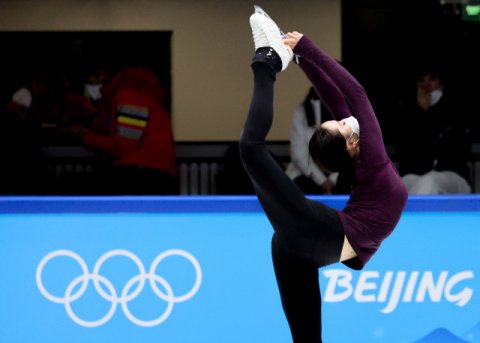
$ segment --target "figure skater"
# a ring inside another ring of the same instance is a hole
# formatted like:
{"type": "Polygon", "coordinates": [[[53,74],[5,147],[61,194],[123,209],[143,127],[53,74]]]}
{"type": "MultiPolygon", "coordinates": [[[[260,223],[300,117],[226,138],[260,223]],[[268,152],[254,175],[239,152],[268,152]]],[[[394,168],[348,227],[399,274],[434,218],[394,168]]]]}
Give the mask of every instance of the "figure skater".
{"type": "Polygon", "coordinates": [[[341,261],[352,269],[361,270],[379,247],[382,241],[390,235],[400,219],[407,201],[407,191],[395,167],[388,157],[384,148],[381,130],[363,87],[339,64],[316,46],[308,37],[297,32],[289,33],[283,39],[277,26],[267,15],[255,13],[250,18],[256,50],[251,67],[254,74],[254,91],[247,119],[240,140],[241,158],[247,172],[252,180],[259,200],[275,232],[272,241],[272,257],[283,308],[295,343],[307,343],[321,342],[321,301],[318,268],[341,261]],[[298,63],[335,119],[324,123],[317,128],[309,144],[309,151],[314,162],[326,172],[338,172],[344,175],[343,181],[351,184],[352,195],[343,211],[333,209],[320,202],[306,198],[295,184],[284,172],[267,151],[265,139],[272,125],[274,88],[277,73],[286,68],[294,53],[299,56],[298,63]],[[351,115],[345,98],[349,101],[356,118],[351,115]],[[360,141],[360,126],[362,130],[360,141]]]}

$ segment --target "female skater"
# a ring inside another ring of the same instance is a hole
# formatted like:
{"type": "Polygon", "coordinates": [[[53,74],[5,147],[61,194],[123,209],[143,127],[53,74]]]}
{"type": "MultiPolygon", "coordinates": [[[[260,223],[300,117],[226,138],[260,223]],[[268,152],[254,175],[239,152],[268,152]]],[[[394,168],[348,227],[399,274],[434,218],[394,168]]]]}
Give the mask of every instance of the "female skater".
{"type": "Polygon", "coordinates": [[[385,152],[381,130],[364,90],[352,76],[330,57],[313,44],[308,37],[298,33],[288,33],[284,43],[275,22],[263,15],[256,13],[250,18],[256,49],[252,64],[254,75],[254,91],[247,119],[240,140],[241,157],[246,170],[252,180],[259,200],[275,231],[272,241],[272,257],[283,308],[295,343],[306,342],[310,343],[321,342],[321,299],[317,269],[340,261],[354,269],[362,269],[379,247],[382,241],[392,232],[399,220],[407,200],[406,189],[394,166],[385,152]],[[299,64],[336,120],[323,123],[312,136],[309,148],[313,161],[325,171],[344,173],[351,184],[352,194],[345,208],[341,211],[335,210],[319,202],[305,198],[299,189],[271,157],[266,148],[265,140],[273,120],[273,106],[274,84],[277,72],[285,69],[293,56],[292,49],[300,57],[299,64]],[[345,98],[349,101],[358,121],[350,113],[345,98]],[[359,125],[362,129],[361,141],[359,125]]]}

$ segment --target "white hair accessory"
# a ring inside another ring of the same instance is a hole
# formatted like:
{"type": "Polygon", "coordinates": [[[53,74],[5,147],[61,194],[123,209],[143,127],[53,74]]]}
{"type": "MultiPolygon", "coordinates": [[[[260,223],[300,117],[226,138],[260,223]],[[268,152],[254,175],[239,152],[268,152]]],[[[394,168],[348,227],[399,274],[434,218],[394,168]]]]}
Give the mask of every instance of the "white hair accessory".
{"type": "Polygon", "coordinates": [[[344,122],[349,125],[352,129],[352,133],[347,142],[350,140],[354,133],[356,133],[360,138],[360,130],[358,121],[355,117],[351,116],[347,118],[346,118],[340,121],[344,122]]]}

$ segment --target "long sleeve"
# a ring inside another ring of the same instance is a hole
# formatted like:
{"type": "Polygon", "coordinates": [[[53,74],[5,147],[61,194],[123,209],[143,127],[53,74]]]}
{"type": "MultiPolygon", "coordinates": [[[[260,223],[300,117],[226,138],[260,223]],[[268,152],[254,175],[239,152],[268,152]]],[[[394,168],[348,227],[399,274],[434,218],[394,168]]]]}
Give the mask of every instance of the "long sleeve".
{"type": "Polygon", "coordinates": [[[294,112],[290,137],[290,150],[292,163],[298,168],[303,175],[310,177],[313,181],[319,185],[321,185],[328,179],[325,175],[313,162],[310,157],[308,147],[308,141],[310,140],[311,136],[308,131],[308,126],[306,118],[304,106],[299,104],[294,112]]]}
{"type": "Polygon", "coordinates": [[[129,164],[140,165],[165,171],[177,178],[177,168],[175,162],[175,146],[170,117],[167,111],[152,99],[148,102],[149,114],[148,123],[135,151],[122,157],[117,163],[120,164],[129,164]]]}
{"type": "Polygon", "coordinates": [[[117,157],[121,156],[120,148],[116,141],[111,138],[106,136],[88,132],[83,138],[84,144],[90,147],[105,151],[117,157]]]}
{"type": "Polygon", "coordinates": [[[306,58],[300,58],[298,64],[305,74],[315,89],[321,100],[325,105],[336,120],[341,120],[350,117],[351,115],[349,108],[344,96],[323,70],[319,68],[306,58]]]}
{"type": "MultiPolygon", "coordinates": [[[[333,59],[315,45],[308,37],[304,35],[295,47],[294,52],[310,61],[327,75],[331,79],[338,89],[349,102],[356,117],[359,122],[361,135],[360,140],[360,159],[371,164],[377,164],[384,163],[388,157],[385,151],[382,134],[380,127],[372,107],[364,89],[352,75],[341,66],[333,59]]],[[[332,115],[337,119],[336,115],[332,110],[332,115]]],[[[317,78],[322,78],[321,74],[317,78]]]]}
{"type": "Polygon", "coordinates": [[[107,99],[105,97],[100,100],[97,114],[97,118],[89,129],[87,133],[83,138],[84,145],[107,152],[117,157],[121,157],[121,149],[118,143],[114,138],[116,134],[116,113],[111,112],[107,99]],[[107,129],[109,118],[111,118],[110,127],[107,129]],[[105,135],[107,131],[111,131],[109,135],[105,135]]]}

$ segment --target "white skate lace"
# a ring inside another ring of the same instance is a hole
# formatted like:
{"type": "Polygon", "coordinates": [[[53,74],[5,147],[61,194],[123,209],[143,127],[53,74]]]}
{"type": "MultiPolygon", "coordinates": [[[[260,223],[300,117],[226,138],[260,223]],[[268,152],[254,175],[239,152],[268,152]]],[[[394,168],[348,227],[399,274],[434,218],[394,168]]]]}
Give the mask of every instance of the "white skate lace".
{"type": "Polygon", "coordinates": [[[256,50],[261,47],[264,47],[269,46],[269,43],[267,38],[265,34],[261,28],[259,27],[253,27],[252,30],[255,46],[255,50],[256,50]]]}

